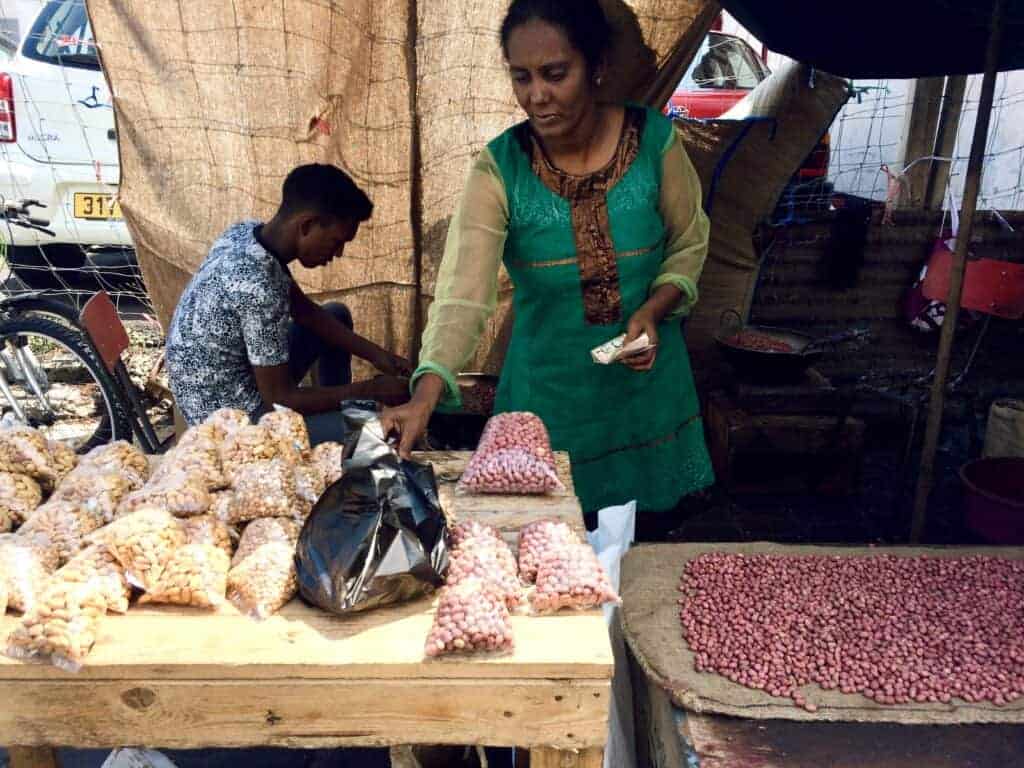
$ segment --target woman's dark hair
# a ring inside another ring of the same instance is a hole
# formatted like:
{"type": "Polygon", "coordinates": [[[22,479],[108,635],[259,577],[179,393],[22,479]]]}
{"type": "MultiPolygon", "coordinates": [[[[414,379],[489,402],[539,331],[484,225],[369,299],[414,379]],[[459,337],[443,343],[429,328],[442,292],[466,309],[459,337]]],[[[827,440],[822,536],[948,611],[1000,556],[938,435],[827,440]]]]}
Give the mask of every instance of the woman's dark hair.
{"type": "Polygon", "coordinates": [[[562,29],[573,46],[582,53],[591,72],[600,65],[610,45],[611,39],[611,27],[598,0],[513,0],[501,25],[500,36],[504,56],[508,59],[508,41],[512,30],[534,19],[543,21],[562,29]]]}
{"type": "Polygon", "coordinates": [[[327,164],[309,164],[296,167],[288,175],[283,184],[280,211],[284,216],[300,212],[313,212],[319,215],[358,222],[367,221],[372,214],[373,205],[368,197],[345,172],[335,166],[327,164]]]}

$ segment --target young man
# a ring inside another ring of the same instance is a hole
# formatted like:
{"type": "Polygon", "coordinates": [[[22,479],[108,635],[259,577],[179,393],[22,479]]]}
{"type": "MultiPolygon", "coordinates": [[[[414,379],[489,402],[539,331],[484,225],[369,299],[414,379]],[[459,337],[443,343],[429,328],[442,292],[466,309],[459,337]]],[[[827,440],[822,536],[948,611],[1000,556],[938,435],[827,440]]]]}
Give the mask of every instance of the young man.
{"type": "Polygon", "coordinates": [[[187,423],[195,425],[221,406],[242,409],[254,419],[278,403],[305,415],[312,443],[341,439],[343,427],[338,404],[349,398],[375,399],[389,405],[406,401],[411,363],[355,333],[348,309],[342,304],[317,305],[302,293],[287,269],[294,260],[308,268],[321,267],[342,256],[346,244],[356,236],[360,222],[370,219],[373,205],[347,174],[332,165],[311,164],[295,168],[284,181],[281,206],[268,223],[248,220],[235,224],[220,236],[181,296],[167,336],[166,357],[170,386],[187,423]],[[351,383],[351,358],[355,354],[384,374],[368,381],[351,383]],[[316,360],[320,360],[320,387],[298,387],[299,383],[316,360]]]}

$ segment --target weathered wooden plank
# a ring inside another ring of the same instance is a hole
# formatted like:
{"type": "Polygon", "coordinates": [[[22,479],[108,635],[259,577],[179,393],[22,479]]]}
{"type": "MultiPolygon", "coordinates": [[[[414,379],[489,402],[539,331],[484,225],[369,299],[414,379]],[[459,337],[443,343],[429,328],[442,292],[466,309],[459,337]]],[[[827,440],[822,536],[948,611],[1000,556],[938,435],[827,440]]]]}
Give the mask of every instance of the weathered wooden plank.
{"type": "Polygon", "coordinates": [[[10,768],[59,768],[55,750],[45,747],[41,748],[27,747],[8,747],[10,768]]]}
{"type": "Polygon", "coordinates": [[[380,746],[398,743],[475,744],[529,747],[540,744],[561,749],[581,749],[603,745],[606,735],[610,688],[609,680],[577,681],[315,681],[301,680],[171,681],[155,679],[123,681],[28,681],[4,684],[4,705],[0,710],[0,743],[28,746],[73,745],[77,747],[115,747],[127,742],[165,748],[239,747],[261,745],[303,748],[351,746],[380,746]]]}
{"type": "Polygon", "coordinates": [[[530,749],[530,757],[529,768],[600,768],[603,764],[603,748],[598,748],[575,750],[561,750],[548,747],[530,749]]]}
{"type": "MultiPolygon", "coordinates": [[[[174,679],[320,678],[357,679],[592,678],[611,677],[614,661],[602,613],[565,613],[549,617],[514,616],[515,652],[491,658],[470,656],[435,659],[424,658],[423,645],[433,616],[432,600],[424,599],[403,605],[360,613],[347,617],[335,617],[295,600],[270,619],[257,623],[227,606],[216,614],[188,608],[160,607],[133,607],[127,615],[104,617],[96,644],[81,672],[74,674],[0,657],[0,689],[15,679],[59,680],[149,678],[174,679]]],[[[6,637],[19,621],[15,615],[0,618],[0,637],[6,637]]]]}

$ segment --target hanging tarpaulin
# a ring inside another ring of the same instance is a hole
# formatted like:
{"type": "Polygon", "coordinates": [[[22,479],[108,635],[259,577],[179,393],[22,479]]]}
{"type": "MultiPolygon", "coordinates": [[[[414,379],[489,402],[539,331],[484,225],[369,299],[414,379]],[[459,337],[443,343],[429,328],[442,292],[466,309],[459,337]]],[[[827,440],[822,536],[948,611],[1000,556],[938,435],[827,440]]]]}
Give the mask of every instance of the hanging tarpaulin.
{"type": "MultiPolygon", "coordinates": [[[[978,73],[984,71],[986,46],[993,0],[862,0],[856,3],[810,3],[803,0],[723,0],[724,8],[771,50],[835,74],[853,78],[909,78],[978,73]]],[[[1002,43],[997,68],[1002,71],[1024,68],[1024,2],[1005,2],[1002,43]]]]}

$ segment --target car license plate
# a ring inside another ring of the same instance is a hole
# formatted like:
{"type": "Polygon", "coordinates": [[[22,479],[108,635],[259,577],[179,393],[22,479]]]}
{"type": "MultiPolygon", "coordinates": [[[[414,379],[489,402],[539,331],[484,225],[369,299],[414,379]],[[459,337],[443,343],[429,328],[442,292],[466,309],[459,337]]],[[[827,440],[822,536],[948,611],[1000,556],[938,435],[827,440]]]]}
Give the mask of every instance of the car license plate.
{"type": "Polygon", "coordinates": [[[121,207],[113,195],[97,193],[75,193],[73,198],[74,204],[74,217],[84,219],[122,219],[121,207]]]}

